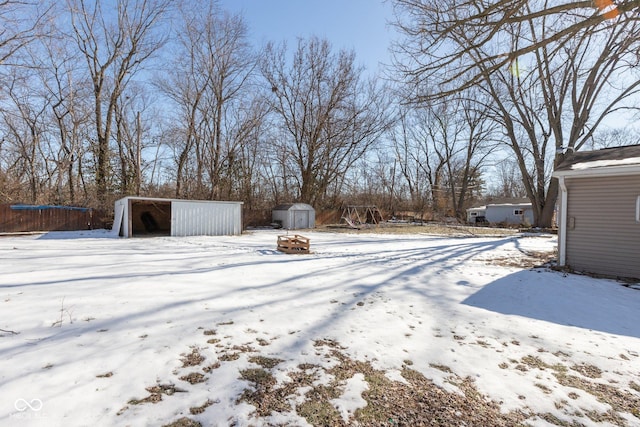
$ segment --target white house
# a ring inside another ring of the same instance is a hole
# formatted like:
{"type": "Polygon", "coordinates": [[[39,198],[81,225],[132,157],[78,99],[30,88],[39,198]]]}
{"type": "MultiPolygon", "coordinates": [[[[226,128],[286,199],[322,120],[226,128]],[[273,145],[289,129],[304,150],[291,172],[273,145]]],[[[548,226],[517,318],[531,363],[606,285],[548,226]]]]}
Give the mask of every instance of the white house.
{"type": "Polygon", "coordinates": [[[484,206],[467,209],[467,218],[468,222],[473,223],[487,222],[495,224],[509,224],[513,225],[528,224],[532,224],[534,220],[532,207],[532,203],[504,203],[500,204],[488,204],[484,206]]]}

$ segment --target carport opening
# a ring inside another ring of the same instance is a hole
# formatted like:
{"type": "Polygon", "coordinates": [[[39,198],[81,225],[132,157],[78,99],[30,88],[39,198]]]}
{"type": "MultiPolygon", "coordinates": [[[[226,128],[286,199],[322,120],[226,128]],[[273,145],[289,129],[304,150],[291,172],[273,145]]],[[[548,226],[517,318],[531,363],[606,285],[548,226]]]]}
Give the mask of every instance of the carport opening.
{"type": "Polygon", "coordinates": [[[154,236],[171,236],[171,201],[159,201],[137,200],[131,200],[131,228],[133,237],[154,236]]]}

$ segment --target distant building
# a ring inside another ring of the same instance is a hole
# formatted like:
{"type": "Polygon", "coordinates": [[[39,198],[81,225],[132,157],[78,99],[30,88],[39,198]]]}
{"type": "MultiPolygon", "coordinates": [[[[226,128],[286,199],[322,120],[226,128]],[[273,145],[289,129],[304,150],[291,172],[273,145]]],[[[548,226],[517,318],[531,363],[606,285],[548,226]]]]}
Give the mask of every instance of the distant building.
{"type": "Polygon", "coordinates": [[[640,145],[633,145],[593,151],[571,153],[558,167],[552,176],[559,180],[560,193],[558,230],[558,261],[560,266],[568,266],[575,270],[611,276],[640,279],[640,145]]]}
{"type": "Polygon", "coordinates": [[[488,204],[485,206],[475,207],[467,209],[467,221],[470,223],[481,223],[504,224],[515,225],[532,224],[534,220],[533,215],[532,205],[529,201],[528,203],[512,203],[488,204]]]}
{"type": "Polygon", "coordinates": [[[467,209],[467,222],[472,224],[477,223],[482,223],[486,222],[486,206],[478,206],[480,207],[475,207],[467,209]]]}

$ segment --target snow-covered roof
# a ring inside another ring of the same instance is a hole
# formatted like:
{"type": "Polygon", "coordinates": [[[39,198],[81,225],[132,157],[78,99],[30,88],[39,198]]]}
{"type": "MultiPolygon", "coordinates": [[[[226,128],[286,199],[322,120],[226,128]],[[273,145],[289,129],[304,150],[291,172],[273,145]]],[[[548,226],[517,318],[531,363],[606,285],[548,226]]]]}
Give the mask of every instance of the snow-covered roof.
{"type": "Polygon", "coordinates": [[[531,202],[525,202],[523,203],[508,203],[492,204],[488,204],[484,206],[474,207],[467,209],[468,212],[474,212],[486,210],[488,208],[506,207],[515,208],[529,208],[532,206],[531,202]]]}
{"type": "Polygon", "coordinates": [[[530,207],[532,206],[531,202],[527,202],[523,203],[512,203],[492,204],[488,204],[487,207],[530,207]]]}
{"type": "Polygon", "coordinates": [[[579,152],[568,154],[566,158],[556,169],[553,175],[557,177],[564,176],[585,176],[598,175],[621,174],[633,174],[640,173],[640,145],[629,145],[631,146],[614,147],[591,151],[579,152]]]}
{"type": "Polygon", "coordinates": [[[244,202],[238,201],[226,201],[214,200],[216,201],[208,200],[180,199],[174,198],[157,198],[153,197],[131,196],[127,196],[117,200],[116,202],[132,200],[140,201],[155,202],[179,202],[202,203],[222,203],[227,204],[229,203],[244,204],[244,202]]]}
{"type": "Polygon", "coordinates": [[[570,168],[573,170],[580,170],[592,168],[607,167],[617,166],[628,165],[640,164],[640,157],[635,157],[631,158],[615,160],[598,160],[589,162],[585,162],[572,164],[570,168]]]}

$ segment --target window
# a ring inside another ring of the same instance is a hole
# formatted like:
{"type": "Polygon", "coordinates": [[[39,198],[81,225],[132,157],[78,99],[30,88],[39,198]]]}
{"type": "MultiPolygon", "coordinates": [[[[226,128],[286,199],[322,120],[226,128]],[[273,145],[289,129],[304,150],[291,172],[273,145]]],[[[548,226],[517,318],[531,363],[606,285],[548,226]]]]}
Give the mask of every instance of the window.
{"type": "Polygon", "coordinates": [[[523,215],[524,211],[521,209],[514,209],[514,215],[523,215]]]}
{"type": "Polygon", "coordinates": [[[640,222],[640,196],[638,196],[636,200],[636,207],[635,218],[636,222],[640,222]]]}

